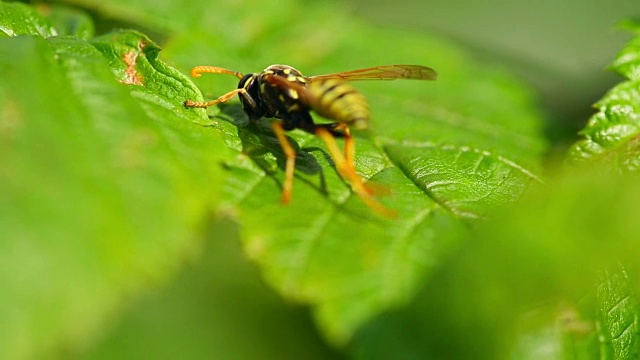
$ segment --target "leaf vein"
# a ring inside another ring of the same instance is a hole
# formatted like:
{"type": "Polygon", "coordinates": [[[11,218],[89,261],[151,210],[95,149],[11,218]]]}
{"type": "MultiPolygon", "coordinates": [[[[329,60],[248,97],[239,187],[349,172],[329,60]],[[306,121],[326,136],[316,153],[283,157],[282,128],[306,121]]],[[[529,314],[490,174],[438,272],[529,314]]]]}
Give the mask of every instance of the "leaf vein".
{"type": "Polygon", "coordinates": [[[324,230],[331,221],[332,215],[336,215],[335,207],[331,206],[323,215],[318,217],[316,221],[312,225],[307,228],[305,239],[299,242],[291,261],[287,267],[288,271],[284,274],[283,281],[283,289],[293,289],[306,269],[304,265],[306,264],[312,251],[313,247],[321,237],[324,230]]]}
{"type": "Polygon", "coordinates": [[[411,236],[425,220],[429,214],[433,211],[433,208],[426,208],[418,213],[406,222],[407,225],[404,230],[404,234],[401,233],[394,242],[387,255],[383,271],[383,278],[381,282],[381,286],[380,299],[382,303],[386,303],[393,299],[399,293],[406,293],[406,289],[396,290],[392,284],[397,283],[398,276],[395,275],[401,271],[400,265],[405,265],[405,262],[401,261],[397,261],[402,248],[404,248],[411,236]]]}
{"type": "Polygon", "coordinates": [[[623,303],[629,300],[629,295],[626,295],[613,305],[612,305],[610,309],[607,310],[607,315],[610,315],[620,307],[621,307],[623,303]]]}
{"type": "Polygon", "coordinates": [[[634,327],[635,324],[636,326],[636,318],[634,318],[634,320],[627,324],[626,325],[619,334],[615,335],[612,339],[614,340],[618,340],[630,331],[632,331],[634,327]]]}

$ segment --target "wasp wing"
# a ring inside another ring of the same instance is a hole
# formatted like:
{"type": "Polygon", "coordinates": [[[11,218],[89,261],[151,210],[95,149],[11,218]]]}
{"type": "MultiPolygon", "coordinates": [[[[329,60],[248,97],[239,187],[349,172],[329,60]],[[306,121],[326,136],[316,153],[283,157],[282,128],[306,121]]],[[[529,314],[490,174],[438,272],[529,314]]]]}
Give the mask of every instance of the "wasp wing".
{"type": "Polygon", "coordinates": [[[429,80],[436,80],[438,75],[436,71],[429,67],[418,65],[386,65],[349,71],[330,74],[306,77],[308,81],[312,82],[320,80],[333,79],[341,79],[346,81],[361,80],[383,80],[406,79],[429,80]]]}

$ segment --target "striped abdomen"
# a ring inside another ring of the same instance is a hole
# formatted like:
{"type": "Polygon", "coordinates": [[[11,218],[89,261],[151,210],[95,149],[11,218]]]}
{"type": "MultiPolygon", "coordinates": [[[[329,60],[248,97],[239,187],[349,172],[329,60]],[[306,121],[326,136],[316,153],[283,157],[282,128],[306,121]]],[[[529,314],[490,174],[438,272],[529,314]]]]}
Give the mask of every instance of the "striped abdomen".
{"type": "Polygon", "coordinates": [[[348,124],[357,129],[363,129],[367,127],[370,114],[369,111],[369,106],[364,96],[346,81],[339,79],[328,79],[315,81],[308,84],[307,88],[310,95],[308,104],[315,112],[324,117],[348,124]]]}

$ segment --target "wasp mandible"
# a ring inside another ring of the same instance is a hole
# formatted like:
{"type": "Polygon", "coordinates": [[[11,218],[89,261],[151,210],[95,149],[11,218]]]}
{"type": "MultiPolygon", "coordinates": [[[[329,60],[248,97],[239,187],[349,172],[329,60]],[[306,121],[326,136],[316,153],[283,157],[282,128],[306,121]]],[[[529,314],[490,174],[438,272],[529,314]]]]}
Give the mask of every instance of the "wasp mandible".
{"type": "Polygon", "coordinates": [[[226,74],[233,75],[240,79],[237,89],[231,91],[214,100],[206,102],[185,101],[184,106],[203,108],[225,102],[234,96],[239,95],[244,111],[252,121],[256,121],[262,117],[278,119],[270,123],[286,157],[285,176],[282,192],[282,202],[286,204],[291,198],[295,164],[295,150],[286,138],[285,131],[300,129],[318,136],[324,141],[340,175],[350,183],[354,192],[373,210],[387,217],[392,217],[394,212],[386,208],[373,197],[374,193],[357,174],[354,166],[355,144],[349,128],[364,129],[368,127],[370,115],[369,106],[365,98],[349,81],[358,80],[383,80],[404,79],[435,80],[438,74],[431,68],[418,65],[393,65],[381,66],[317,76],[303,76],[301,72],[290,66],[284,65],[272,65],[259,73],[244,74],[218,67],[208,66],[196,66],[191,71],[191,75],[198,78],[203,73],[226,74]],[[336,122],[324,124],[315,124],[309,111],[336,122]],[[335,142],[336,137],[345,139],[345,147],[343,153],[335,142]]]}

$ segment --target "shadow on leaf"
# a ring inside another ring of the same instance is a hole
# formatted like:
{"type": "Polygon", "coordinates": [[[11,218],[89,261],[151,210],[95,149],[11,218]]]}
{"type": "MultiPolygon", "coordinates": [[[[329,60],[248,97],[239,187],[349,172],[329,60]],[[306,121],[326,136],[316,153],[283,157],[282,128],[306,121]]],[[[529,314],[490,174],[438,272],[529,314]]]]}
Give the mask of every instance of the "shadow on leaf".
{"type": "MultiPolygon", "coordinates": [[[[275,175],[275,168],[273,162],[269,158],[271,154],[275,158],[275,166],[284,173],[286,165],[286,158],[281,146],[271,128],[269,119],[262,119],[257,122],[250,121],[244,112],[240,104],[219,104],[222,115],[216,119],[228,122],[237,128],[237,133],[242,145],[242,153],[246,155],[267,174],[271,176],[275,175]]],[[[307,178],[296,176],[298,181],[302,181],[315,188],[324,195],[328,194],[324,172],[322,167],[312,152],[319,151],[321,155],[333,167],[333,161],[328,153],[323,149],[315,146],[301,147],[296,140],[287,135],[287,139],[296,152],[295,170],[311,176],[318,174],[319,178],[319,185],[307,178]]],[[[275,179],[282,187],[281,182],[275,179]]]]}

